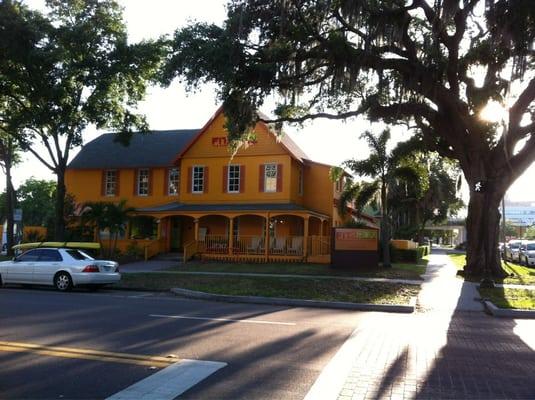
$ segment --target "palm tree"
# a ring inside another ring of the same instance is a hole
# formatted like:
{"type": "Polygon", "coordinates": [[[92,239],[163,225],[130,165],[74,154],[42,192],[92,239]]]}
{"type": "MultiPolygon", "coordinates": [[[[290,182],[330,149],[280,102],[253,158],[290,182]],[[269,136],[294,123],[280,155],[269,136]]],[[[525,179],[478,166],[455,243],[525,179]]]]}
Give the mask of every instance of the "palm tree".
{"type": "Polygon", "coordinates": [[[388,152],[387,145],[391,135],[389,130],[385,129],[377,136],[369,131],[364,132],[360,137],[366,140],[371,153],[367,159],[361,160],[347,160],[343,164],[352,170],[356,175],[373,179],[372,181],[359,183],[348,182],[342,193],[339,203],[339,210],[342,216],[347,213],[347,202],[354,202],[356,210],[361,211],[364,206],[374,201],[379,205],[381,211],[380,234],[383,256],[383,267],[391,267],[391,261],[389,245],[390,239],[390,229],[389,194],[390,188],[400,181],[405,181],[414,184],[419,184],[420,171],[411,164],[403,162],[406,157],[421,146],[418,139],[413,138],[405,142],[400,142],[392,151],[388,152]]]}
{"type": "Polygon", "coordinates": [[[101,232],[106,230],[109,232],[108,241],[108,252],[107,256],[111,258],[115,254],[118,236],[125,232],[128,216],[134,209],[126,206],[126,200],[123,200],[118,203],[108,202],[90,202],[85,204],[82,214],[82,223],[90,223],[97,231],[98,240],[101,246],[101,252],[104,254],[103,242],[101,232]]]}

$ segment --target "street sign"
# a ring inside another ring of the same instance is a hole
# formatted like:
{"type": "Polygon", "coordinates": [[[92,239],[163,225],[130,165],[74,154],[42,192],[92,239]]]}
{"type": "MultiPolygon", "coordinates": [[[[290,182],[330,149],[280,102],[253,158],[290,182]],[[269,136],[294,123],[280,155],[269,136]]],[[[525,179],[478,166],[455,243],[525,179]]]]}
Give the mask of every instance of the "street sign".
{"type": "Polygon", "coordinates": [[[22,209],[14,209],[14,213],[13,214],[14,218],[14,222],[21,222],[22,220],[22,209]]]}

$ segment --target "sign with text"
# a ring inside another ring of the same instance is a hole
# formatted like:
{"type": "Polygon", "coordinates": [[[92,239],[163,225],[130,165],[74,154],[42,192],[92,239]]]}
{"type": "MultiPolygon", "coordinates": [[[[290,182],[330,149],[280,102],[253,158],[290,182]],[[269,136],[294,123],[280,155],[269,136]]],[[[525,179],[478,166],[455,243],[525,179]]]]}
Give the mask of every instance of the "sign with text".
{"type": "Polygon", "coordinates": [[[335,228],[335,250],[377,250],[378,238],[378,231],[373,229],[359,229],[339,228],[335,228]]]}
{"type": "Polygon", "coordinates": [[[378,230],[374,229],[340,228],[332,228],[331,245],[331,266],[335,268],[349,268],[357,270],[377,268],[379,263],[378,242],[378,230]]]}
{"type": "MultiPolygon", "coordinates": [[[[217,147],[224,147],[228,146],[228,138],[225,136],[221,136],[223,137],[212,137],[212,146],[217,147]]],[[[256,139],[252,139],[254,140],[249,140],[247,141],[247,145],[253,145],[257,143],[256,139]]]]}

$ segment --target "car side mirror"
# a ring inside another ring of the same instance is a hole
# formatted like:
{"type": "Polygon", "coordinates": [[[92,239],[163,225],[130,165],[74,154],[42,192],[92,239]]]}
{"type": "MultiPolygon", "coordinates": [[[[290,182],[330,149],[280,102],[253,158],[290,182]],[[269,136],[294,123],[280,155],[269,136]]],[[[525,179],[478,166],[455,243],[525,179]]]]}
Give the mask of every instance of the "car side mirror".
{"type": "Polygon", "coordinates": [[[14,262],[19,262],[19,259],[17,257],[13,257],[12,260],[14,262]]]}

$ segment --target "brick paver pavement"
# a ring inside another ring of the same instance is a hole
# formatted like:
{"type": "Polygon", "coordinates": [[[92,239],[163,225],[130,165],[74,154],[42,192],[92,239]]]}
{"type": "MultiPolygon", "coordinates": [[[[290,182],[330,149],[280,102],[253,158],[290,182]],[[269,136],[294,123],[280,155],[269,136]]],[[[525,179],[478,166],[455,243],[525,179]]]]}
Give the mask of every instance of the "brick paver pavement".
{"type": "Polygon", "coordinates": [[[474,299],[477,293],[457,280],[446,256],[436,255],[431,258],[428,271],[429,285],[422,289],[419,311],[412,315],[370,313],[354,334],[355,345],[352,349],[355,359],[344,385],[338,396],[338,400],[393,399],[535,399],[535,320],[510,320],[493,318],[477,310],[479,306],[474,299]]]}

